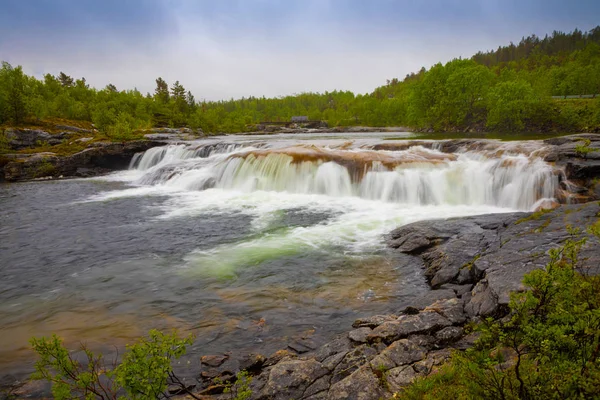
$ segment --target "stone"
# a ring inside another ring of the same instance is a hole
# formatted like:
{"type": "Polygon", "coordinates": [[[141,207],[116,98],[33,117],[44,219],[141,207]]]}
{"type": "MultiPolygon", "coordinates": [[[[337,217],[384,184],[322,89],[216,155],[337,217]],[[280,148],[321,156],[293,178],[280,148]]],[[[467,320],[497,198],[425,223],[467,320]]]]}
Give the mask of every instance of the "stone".
{"type": "Polygon", "coordinates": [[[422,310],[433,303],[440,300],[456,298],[456,292],[452,289],[441,289],[432,290],[428,291],[417,296],[409,301],[409,305],[402,310],[402,314],[416,314],[415,310],[419,311],[422,310]]]}
{"type": "Polygon", "coordinates": [[[463,328],[459,327],[451,326],[452,327],[447,327],[435,333],[435,337],[440,344],[446,344],[454,342],[462,338],[464,332],[463,328]]]}
{"type": "Polygon", "coordinates": [[[327,374],[328,370],[315,360],[291,360],[287,361],[283,361],[270,368],[267,382],[258,396],[258,398],[280,399],[285,400],[293,398],[301,399],[307,388],[320,378],[327,374]]]}
{"type": "Polygon", "coordinates": [[[424,348],[419,346],[407,339],[401,339],[393,343],[376,357],[372,359],[370,363],[372,368],[377,369],[383,367],[389,369],[400,366],[410,364],[414,362],[422,360],[427,354],[424,348]]]}
{"type": "Polygon", "coordinates": [[[364,318],[360,318],[354,321],[352,327],[356,328],[360,328],[365,327],[374,328],[378,326],[387,321],[392,321],[398,318],[394,315],[377,315],[373,316],[364,318]]]}
{"type": "Polygon", "coordinates": [[[296,354],[288,350],[279,350],[274,353],[267,358],[263,364],[265,367],[274,365],[284,359],[290,359],[295,358],[298,356],[296,354]]]}
{"type": "Polygon", "coordinates": [[[4,135],[8,142],[8,146],[13,149],[33,148],[45,143],[53,137],[50,134],[42,130],[9,128],[4,130],[4,135]]]}
{"type": "Polygon", "coordinates": [[[367,337],[371,341],[381,339],[390,342],[413,334],[422,333],[428,333],[451,325],[451,322],[437,313],[432,311],[425,311],[415,315],[405,315],[401,316],[395,321],[387,322],[374,329],[372,333],[367,337]]]}
{"type": "Polygon", "coordinates": [[[201,357],[201,364],[204,365],[211,367],[218,367],[222,365],[229,357],[228,355],[206,355],[201,357]]]}
{"type": "Polygon", "coordinates": [[[367,337],[371,334],[372,330],[371,328],[367,327],[363,327],[351,331],[348,333],[348,337],[353,341],[359,343],[366,343],[367,341],[367,337]]]}
{"type": "Polygon", "coordinates": [[[373,348],[367,345],[361,345],[347,352],[343,358],[334,369],[332,376],[331,383],[335,383],[343,379],[348,376],[362,365],[367,363],[377,355],[377,351],[373,348]]]}
{"type": "Polygon", "coordinates": [[[432,311],[436,312],[449,320],[452,324],[457,325],[462,324],[466,322],[467,317],[464,311],[463,301],[456,298],[449,299],[439,300],[429,306],[425,308],[425,311],[432,311]]]}
{"type": "Polygon", "coordinates": [[[362,366],[347,377],[331,386],[328,393],[328,400],[378,400],[390,395],[382,387],[379,380],[368,366],[362,366]]]}
{"type": "Polygon", "coordinates": [[[409,385],[419,376],[412,367],[413,366],[405,366],[394,368],[390,370],[386,373],[386,379],[391,391],[393,392],[397,392],[409,385]]]}

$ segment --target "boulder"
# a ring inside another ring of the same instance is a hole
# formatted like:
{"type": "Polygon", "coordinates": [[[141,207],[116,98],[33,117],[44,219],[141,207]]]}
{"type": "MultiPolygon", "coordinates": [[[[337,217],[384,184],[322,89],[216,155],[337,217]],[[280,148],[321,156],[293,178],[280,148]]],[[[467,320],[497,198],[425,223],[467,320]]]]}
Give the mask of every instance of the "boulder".
{"type": "Polygon", "coordinates": [[[327,400],[377,400],[390,395],[382,387],[379,379],[373,372],[369,366],[363,365],[346,378],[332,385],[329,390],[327,400]]]}
{"type": "Polygon", "coordinates": [[[293,398],[301,399],[308,388],[320,378],[327,374],[328,370],[321,364],[314,360],[290,360],[283,361],[270,368],[267,382],[260,392],[253,398],[260,399],[280,399],[285,400],[293,398]]]}

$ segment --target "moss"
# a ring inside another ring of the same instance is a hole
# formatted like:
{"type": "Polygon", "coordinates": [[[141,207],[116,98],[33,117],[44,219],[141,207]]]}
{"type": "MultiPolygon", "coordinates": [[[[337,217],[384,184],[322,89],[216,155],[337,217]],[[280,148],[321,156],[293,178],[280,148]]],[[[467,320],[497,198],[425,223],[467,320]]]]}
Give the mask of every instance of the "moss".
{"type": "Polygon", "coordinates": [[[541,233],[544,229],[550,225],[551,221],[551,220],[549,217],[543,224],[537,228],[532,231],[535,233],[541,233]]]}
{"type": "Polygon", "coordinates": [[[552,209],[543,209],[535,212],[526,217],[520,219],[515,222],[515,225],[521,224],[521,223],[534,220],[538,220],[543,216],[553,211],[552,209]]]}
{"type": "Polygon", "coordinates": [[[468,262],[462,265],[461,269],[467,268],[470,270],[471,270],[474,264],[481,256],[481,254],[476,254],[471,261],[468,262]]]}

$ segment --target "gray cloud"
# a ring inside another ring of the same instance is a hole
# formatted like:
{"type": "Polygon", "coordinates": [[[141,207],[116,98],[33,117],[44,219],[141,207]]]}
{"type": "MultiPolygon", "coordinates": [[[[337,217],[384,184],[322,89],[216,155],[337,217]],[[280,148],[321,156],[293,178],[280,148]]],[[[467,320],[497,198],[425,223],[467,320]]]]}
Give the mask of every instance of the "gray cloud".
{"type": "Polygon", "coordinates": [[[111,82],[121,89],[136,87],[144,92],[154,90],[154,78],[161,76],[171,83],[178,79],[199,98],[214,100],[253,95],[276,96],[309,91],[351,90],[363,94],[384,83],[387,78],[400,77],[421,67],[460,56],[468,57],[478,51],[494,48],[532,33],[542,35],[555,29],[571,30],[581,21],[580,29],[590,29],[595,22],[592,16],[600,7],[593,2],[581,1],[567,7],[554,0],[525,2],[475,1],[309,0],[305,1],[249,0],[194,1],[174,0],[37,1],[5,0],[0,18],[0,58],[23,66],[26,72],[36,74],[66,72],[77,77],[84,76],[93,86],[102,87],[111,82]]]}

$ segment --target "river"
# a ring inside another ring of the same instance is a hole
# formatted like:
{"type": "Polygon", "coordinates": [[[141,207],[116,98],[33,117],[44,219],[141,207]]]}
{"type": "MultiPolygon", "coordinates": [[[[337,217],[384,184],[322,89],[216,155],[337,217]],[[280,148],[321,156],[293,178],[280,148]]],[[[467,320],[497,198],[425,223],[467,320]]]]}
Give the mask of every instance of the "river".
{"type": "Polygon", "coordinates": [[[363,134],[232,136],[155,148],[135,157],[129,170],[97,178],[45,181],[0,185],[0,376],[22,378],[31,371],[34,358],[28,347],[28,338],[56,333],[71,347],[83,340],[92,348],[109,353],[153,328],[178,330],[197,334],[188,359],[197,364],[198,355],[229,351],[269,353],[302,336],[323,340],[349,328],[355,317],[397,311],[415,296],[429,290],[421,270],[403,262],[385,246],[384,235],[395,227],[419,220],[533,209],[543,198],[552,198],[558,183],[556,172],[537,155],[544,150],[538,142],[494,142],[480,149],[462,149],[451,155],[420,146],[397,150],[381,150],[401,140],[383,140],[409,136],[403,133],[363,134]]]}

